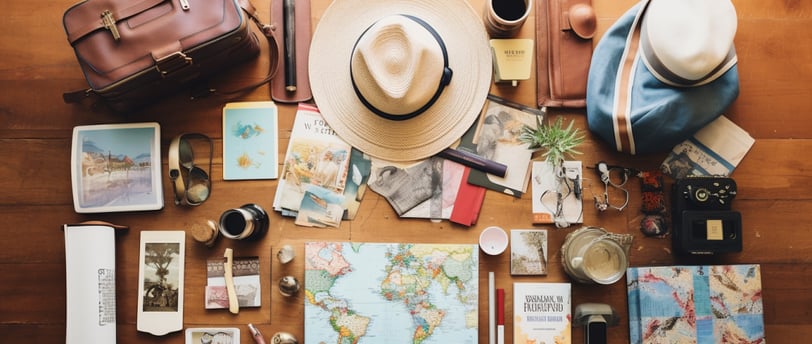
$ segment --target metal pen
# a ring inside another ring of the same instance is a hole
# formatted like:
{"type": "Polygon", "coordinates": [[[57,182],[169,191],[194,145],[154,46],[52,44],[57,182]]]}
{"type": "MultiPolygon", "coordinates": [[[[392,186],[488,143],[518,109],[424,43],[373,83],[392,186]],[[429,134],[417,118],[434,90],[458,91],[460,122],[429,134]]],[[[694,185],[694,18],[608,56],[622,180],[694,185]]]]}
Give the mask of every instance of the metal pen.
{"type": "Polygon", "coordinates": [[[284,56],[285,78],[285,90],[289,92],[295,92],[297,88],[296,83],[296,54],[295,25],[295,0],[283,0],[284,22],[284,48],[285,52],[284,56]]]}

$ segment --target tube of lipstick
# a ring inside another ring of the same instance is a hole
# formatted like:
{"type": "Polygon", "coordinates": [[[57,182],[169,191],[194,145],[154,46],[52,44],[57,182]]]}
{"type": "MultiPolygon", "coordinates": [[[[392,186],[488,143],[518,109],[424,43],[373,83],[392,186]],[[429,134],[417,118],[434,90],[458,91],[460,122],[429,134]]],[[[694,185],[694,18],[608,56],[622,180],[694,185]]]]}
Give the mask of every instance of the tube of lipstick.
{"type": "Polygon", "coordinates": [[[266,344],[264,338],[260,332],[253,324],[250,323],[247,325],[251,334],[251,336],[257,344],[266,344]]]}

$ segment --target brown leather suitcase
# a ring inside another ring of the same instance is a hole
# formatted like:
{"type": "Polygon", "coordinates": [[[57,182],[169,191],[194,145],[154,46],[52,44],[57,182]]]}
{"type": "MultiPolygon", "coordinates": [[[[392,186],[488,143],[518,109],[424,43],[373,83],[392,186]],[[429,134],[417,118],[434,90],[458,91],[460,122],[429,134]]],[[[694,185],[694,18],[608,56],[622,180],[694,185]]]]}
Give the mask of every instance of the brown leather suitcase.
{"type": "Polygon", "coordinates": [[[260,50],[259,40],[249,26],[249,20],[256,22],[271,44],[272,67],[276,65],[277,52],[270,26],[260,24],[250,3],[245,0],[86,0],[71,7],[64,13],[63,23],[67,36],[90,88],[64,95],[65,102],[73,102],[94,94],[99,96],[114,110],[127,111],[152,103],[163,97],[184,89],[190,89],[193,82],[205,79],[229,67],[256,57],[260,50]]]}

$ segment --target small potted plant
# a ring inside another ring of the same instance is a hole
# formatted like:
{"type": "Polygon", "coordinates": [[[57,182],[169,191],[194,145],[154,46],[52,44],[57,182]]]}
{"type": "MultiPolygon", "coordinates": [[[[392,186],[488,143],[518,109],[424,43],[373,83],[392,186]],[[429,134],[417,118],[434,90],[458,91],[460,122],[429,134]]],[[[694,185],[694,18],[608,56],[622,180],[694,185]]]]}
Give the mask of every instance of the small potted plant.
{"type": "Polygon", "coordinates": [[[543,151],[542,155],[545,159],[553,168],[553,173],[556,177],[556,183],[557,187],[556,191],[557,197],[556,211],[554,211],[554,220],[557,227],[561,228],[569,226],[562,213],[561,209],[563,198],[562,191],[565,181],[565,174],[563,168],[563,164],[566,157],[572,157],[583,153],[576,149],[584,140],[584,136],[579,129],[574,127],[574,121],[570,121],[569,125],[564,128],[563,121],[563,117],[559,117],[550,125],[544,125],[538,116],[535,127],[524,125],[519,138],[520,141],[529,145],[528,149],[543,151]]]}

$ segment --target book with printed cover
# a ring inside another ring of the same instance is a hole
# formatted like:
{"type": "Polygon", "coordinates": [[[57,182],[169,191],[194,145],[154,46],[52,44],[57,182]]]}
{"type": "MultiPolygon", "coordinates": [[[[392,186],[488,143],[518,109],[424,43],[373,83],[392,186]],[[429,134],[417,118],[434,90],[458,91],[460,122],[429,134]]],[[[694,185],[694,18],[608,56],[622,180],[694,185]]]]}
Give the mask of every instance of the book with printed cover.
{"type": "Polygon", "coordinates": [[[513,306],[514,314],[514,335],[513,344],[538,343],[546,343],[567,344],[571,343],[571,283],[522,282],[513,283],[514,293],[513,306]]]}
{"type": "Polygon", "coordinates": [[[511,275],[547,275],[547,229],[511,229],[510,248],[511,253],[510,260],[510,271],[511,275]]]}
{"type": "Polygon", "coordinates": [[[721,343],[765,343],[765,337],[760,266],[756,264],[734,265],[629,267],[626,274],[630,335],[630,343],[675,343],[688,342],[700,344],[721,343]]]}
{"type": "Polygon", "coordinates": [[[295,217],[307,192],[312,188],[323,188],[343,197],[348,175],[348,169],[352,147],[340,138],[329,126],[315,106],[307,104],[300,103],[296,113],[288,147],[285,155],[285,159],[274,200],[274,209],[288,215],[295,217]]]}

